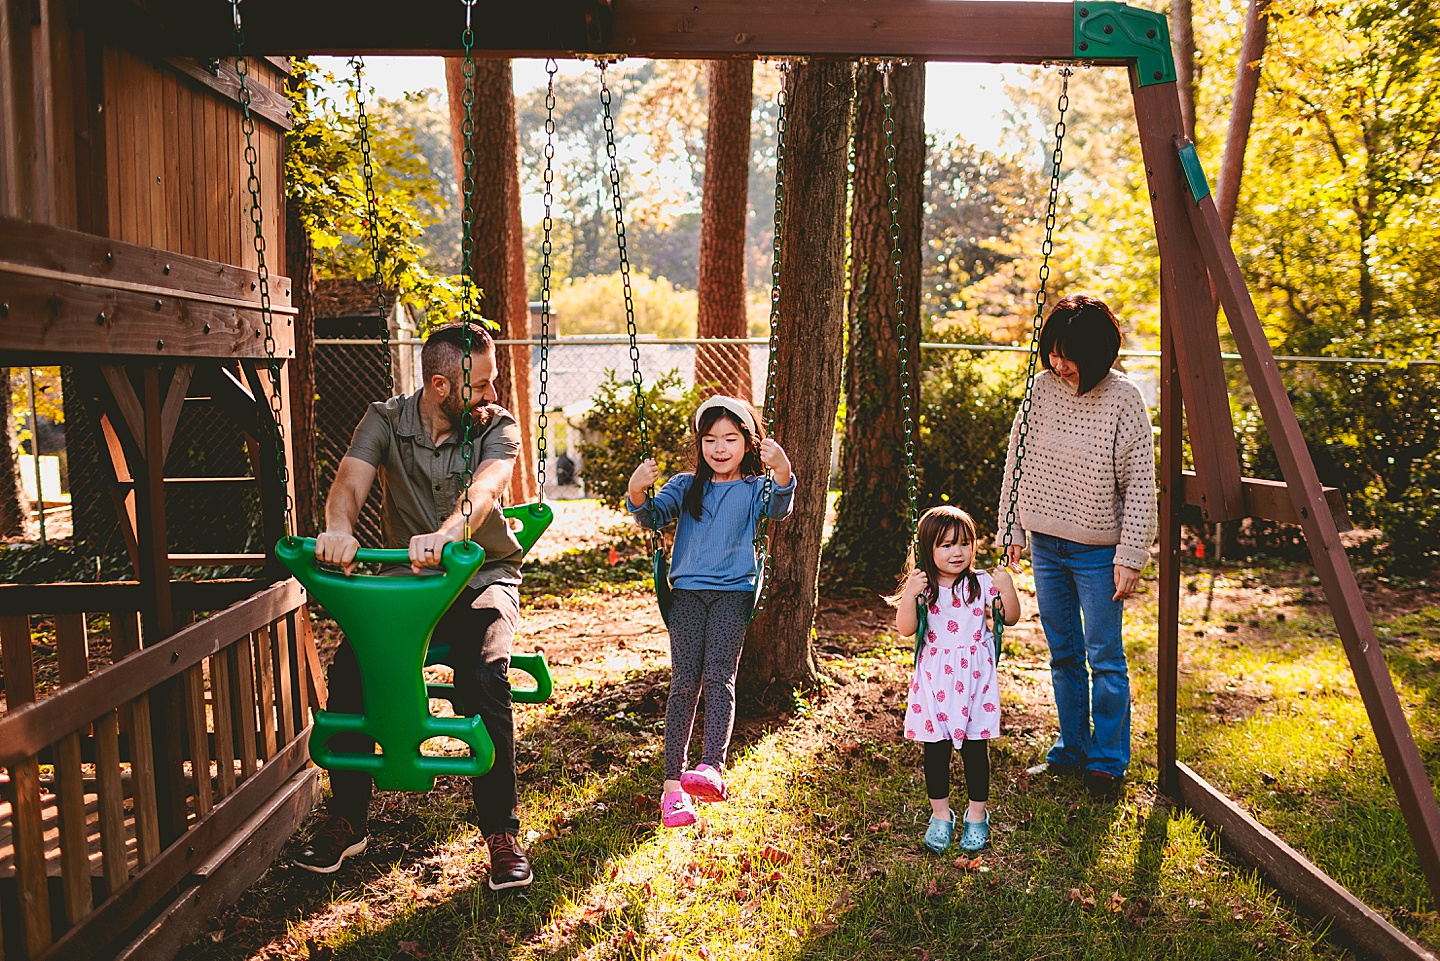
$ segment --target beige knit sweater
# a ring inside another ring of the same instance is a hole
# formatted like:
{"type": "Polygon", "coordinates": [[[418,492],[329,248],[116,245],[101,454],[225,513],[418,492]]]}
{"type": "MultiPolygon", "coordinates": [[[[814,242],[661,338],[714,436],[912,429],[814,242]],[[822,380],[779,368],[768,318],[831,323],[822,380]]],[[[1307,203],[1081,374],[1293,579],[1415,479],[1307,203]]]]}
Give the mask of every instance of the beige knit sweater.
{"type": "MultiPolygon", "coordinates": [[[[1157,529],[1157,505],[1153,437],[1148,412],[1137,386],[1123,374],[1113,370],[1084,396],[1049,370],[1040,372],[1035,381],[1019,490],[1017,523],[1012,526],[1012,543],[1023,544],[1027,529],[1090,545],[1117,545],[1115,564],[1143,570],[1157,529]]],[[[1018,413],[1011,430],[997,524],[1003,538],[1011,493],[1020,420],[1018,413]]]]}

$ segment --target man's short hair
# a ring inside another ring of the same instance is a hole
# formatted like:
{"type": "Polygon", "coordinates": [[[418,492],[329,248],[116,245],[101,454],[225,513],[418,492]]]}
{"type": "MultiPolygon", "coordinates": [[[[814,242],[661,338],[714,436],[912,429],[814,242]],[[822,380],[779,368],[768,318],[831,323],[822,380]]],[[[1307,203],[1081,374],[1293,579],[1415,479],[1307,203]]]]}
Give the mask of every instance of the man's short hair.
{"type": "MultiPolygon", "coordinates": [[[[435,373],[443,376],[453,384],[460,383],[466,323],[454,322],[437,327],[427,336],[421,352],[422,375],[426,384],[435,373]]],[[[494,343],[489,331],[480,323],[469,322],[471,354],[487,353],[493,351],[494,343]]]]}

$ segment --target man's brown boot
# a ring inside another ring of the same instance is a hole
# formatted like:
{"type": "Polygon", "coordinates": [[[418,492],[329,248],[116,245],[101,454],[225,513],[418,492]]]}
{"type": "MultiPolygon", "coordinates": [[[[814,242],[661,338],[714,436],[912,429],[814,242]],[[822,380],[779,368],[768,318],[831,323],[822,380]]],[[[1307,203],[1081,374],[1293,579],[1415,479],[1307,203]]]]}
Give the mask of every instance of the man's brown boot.
{"type": "Polygon", "coordinates": [[[491,868],[488,885],[491,890],[497,891],[528,886],[533,881],[533,874],[529,861],[520,846],[516,835],[507,833],[496,833],[485,837],[490,856],[491,868]]]}

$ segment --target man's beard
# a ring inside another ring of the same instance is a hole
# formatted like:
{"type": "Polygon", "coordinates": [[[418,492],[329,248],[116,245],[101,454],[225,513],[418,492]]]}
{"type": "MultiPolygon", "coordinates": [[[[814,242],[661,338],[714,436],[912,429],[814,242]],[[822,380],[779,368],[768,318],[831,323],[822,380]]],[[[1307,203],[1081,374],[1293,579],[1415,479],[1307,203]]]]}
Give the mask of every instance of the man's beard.
{"type": "MultiPolygon", "coordinates": [[[[454,431],[458,432],[463,431],[466,411],[459,391],[450,394],[441,400],[439,407],[441,411],[448,419],[454,431]]],[[[483,429],[488,425],[494,414],[487,404],[472,415],[470,421],[473,427],[483,429]]]]}

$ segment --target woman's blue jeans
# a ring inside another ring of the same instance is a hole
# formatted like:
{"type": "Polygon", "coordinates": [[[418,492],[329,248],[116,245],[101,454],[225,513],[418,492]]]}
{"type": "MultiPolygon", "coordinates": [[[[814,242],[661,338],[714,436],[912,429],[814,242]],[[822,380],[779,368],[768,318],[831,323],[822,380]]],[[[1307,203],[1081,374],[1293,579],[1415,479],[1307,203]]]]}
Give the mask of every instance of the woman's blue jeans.
{"type": "Polygon", "coordinates": [[[1131,756],[1131,702],[1128,669],[1122,638],[1123,601],[1114,600],[1114,546],[1088,545],[1032,531],[1030,544],[1040,621],[1050,646],[1052,679],[1061,735],[1047,754],[1049,764],[1071,765],[1120,777],[1126,773],[1131,756]]]}

